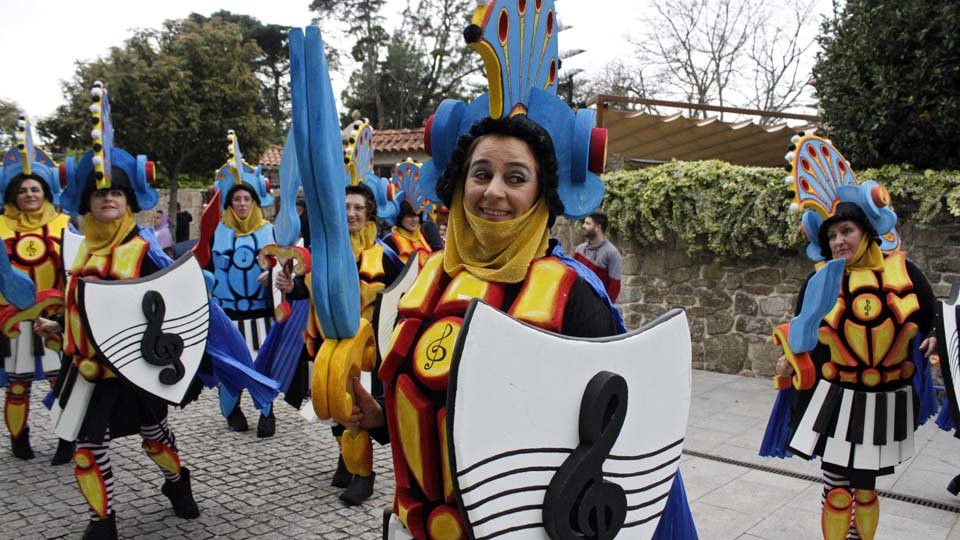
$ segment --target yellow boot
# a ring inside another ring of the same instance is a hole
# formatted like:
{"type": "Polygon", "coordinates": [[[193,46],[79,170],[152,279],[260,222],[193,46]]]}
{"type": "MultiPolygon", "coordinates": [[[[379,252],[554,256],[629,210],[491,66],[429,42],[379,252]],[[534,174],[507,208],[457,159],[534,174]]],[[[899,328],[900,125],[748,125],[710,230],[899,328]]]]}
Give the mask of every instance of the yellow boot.
{"type": "Polygon", "coordinates": [[[832,489],[827,495],[825,503],[823,507],[821,521],[823,536],[824,540],[845,540],[850,529],[853,497],[850,492],[842,487],[832,489]]]}
{"type": "Polygon", "coordinates": [[[854,525],[862,540],[873,540],[877,529],[879,518],[879,500],[875,491],[858,489],[855,493],[855,500],[854,525]]]}

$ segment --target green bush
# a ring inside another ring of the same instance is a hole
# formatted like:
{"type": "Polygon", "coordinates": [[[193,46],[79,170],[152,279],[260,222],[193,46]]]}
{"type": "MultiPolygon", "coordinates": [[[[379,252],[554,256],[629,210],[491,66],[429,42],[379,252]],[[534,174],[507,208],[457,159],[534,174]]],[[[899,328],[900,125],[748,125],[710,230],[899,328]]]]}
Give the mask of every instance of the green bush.
{"type": "MultiPolygon", "coordinates": [[[[789,211],[792,194],[783,181],[786,172],[779,168],[743,167],[716,160],[689,162],[673,161],[655,167],[608,173],[603,177],[607,190],[603,207],[609,214],[612,228],[638,242],[642,246],[656,244],[674,236],[686,245],[688,253],[709,253],[722,259],[746,257],[771,249],[795,249],[803,244],[798,215],[789,211]]],[[[858,174],[861,180],[874,179],[889,187],[901,219],[910,220],[920,227],[928,226],[949,216],[960,217],[960,171],[919,171],[904,165],[889,165],[858,174]]]]}
{"type": "Polygon", "coordinates": [[[856,166],[863,167],[908,162],[923,168],[960,169],[960,152],[956,149],[960,136],[960,41],[960,2],[939,0],[901,0],[886,2],[871,0],[847,0],[838,16],[824,20],[818,40],[822,49],[813,70],[813,79],[823,116],[823,130],[856,166]]]}

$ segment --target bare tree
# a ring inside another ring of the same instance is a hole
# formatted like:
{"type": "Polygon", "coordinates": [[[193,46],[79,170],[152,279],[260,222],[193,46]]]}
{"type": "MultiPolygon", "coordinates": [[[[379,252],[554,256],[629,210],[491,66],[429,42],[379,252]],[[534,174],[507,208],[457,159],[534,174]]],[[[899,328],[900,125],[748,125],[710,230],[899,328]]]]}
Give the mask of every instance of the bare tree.
{"type": "MultiPolygon", "coordinates": [[[[715,101],[722,106],[726,101],[727,93],[735,83],[742,70],[742,60],[754,28],[763,23],[762,13],[753,3],[737,0],[666,0],[655,4],[656,15],[645,20],[647,31],[641,38],[633,40],[638,52],[666,72],[669,85],[682,99],[699,104],[715,101]]],[[[690,111],[693,116],[703,115],[703,111],[690,111]]]]}
{"type": "MultiPolygon", "coordinates": [[[[605,64],[595,76],[581,87],[580,94],[590,97],[600,94],[609,94],[625,96],[635,98],[654,98],[660,95],[665,89],[664,72],[651,70],[642,63],[638,66],[618,59],[605,64]]],[[[647,105],[630,105],[629,108],[654,113],[658,112],[655,107],[647,105]]]]}
{"type": "MultiPolygon", "coordinates": [[[[752,46],[747,55],[750,61],[753,91],[752,95],[748,96],[751,106],[759,110],[777,112],[783,111],[795,105],[808,89],[809,72],[804,67],[803,59],[813,44],[814,38],[804,39],[803,34],[811,20],[809,16],[814,4],[813,0],[809,0],[805,3],[792,4],[792,13],[780,24],[766,25],[758,29],[752,40],[752,46]]],[[[775,118],[763,117],[761,123],[766,124],[774,122],[775,118]]]]}

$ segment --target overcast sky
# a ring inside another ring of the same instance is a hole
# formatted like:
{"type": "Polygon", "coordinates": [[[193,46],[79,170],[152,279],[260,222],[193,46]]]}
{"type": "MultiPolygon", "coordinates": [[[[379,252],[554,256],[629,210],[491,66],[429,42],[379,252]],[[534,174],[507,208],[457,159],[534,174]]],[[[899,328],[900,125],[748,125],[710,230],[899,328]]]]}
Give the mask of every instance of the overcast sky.
{"type": "MultiPolygon", "coordinates": [[[[307,8],[310,0],[230,0],[163,0],[148,2],[124,0],[101,0],[97,2],[70,0],[4,0],[4,8],[0,14],[0,49],[5,52],[3,75],[0,79],[0,98],[13,100],[33,118],[49,116],[62,101],[61,81],[72,78],[76,61],[89,61],[104,55],[111,46],[120,46],[134,28],[157,28],[165,20],[185,17],[193,11],[206,15],[221,9],[253,16],[264,22],[292,26],[306,26],[314,15],[307,8]]],[[[586,53],[564,62],[564,69],[583,68],[589,73],[612,59],[630,59],[632,48],[625,40],[628,35],[635,35],[641,18],[651,6],[651,0],[561,0],[556,3],[561,23],[572,28],[560,35],[560,50],[587,49],[586,53]]],[[[399,23],[399,15],[408,0],[387,0],[388,31],[399,23]]],[[[338,98],[352,67],[345,65],[344,74],[333,74],[335,92],[338,98]]],[[[351,44],[335,32],[328,32],[324,35],[346,50],[351,44]]],[[[829,0],[817,0],[820,5],[829,5],[829,0]]]]}

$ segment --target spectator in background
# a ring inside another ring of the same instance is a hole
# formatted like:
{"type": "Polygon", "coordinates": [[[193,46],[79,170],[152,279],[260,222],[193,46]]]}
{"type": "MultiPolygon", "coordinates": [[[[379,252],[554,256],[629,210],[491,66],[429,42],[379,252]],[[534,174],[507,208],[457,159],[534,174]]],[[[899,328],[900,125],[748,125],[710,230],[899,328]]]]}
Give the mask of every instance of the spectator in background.
{"type": "Polygon", "coordinates": [[[190,235],[190,224],[192,221],[192,216],[188,211],[182,210],[179,201],[177,204],[176,225],[176,229],[175,233],[176,243],[179,243],[188,240],[190,235]]]}
{"type": "Polygon", "coordinates": [[[166,213],[161,210],[157,210],[154,215],[153,228],[160,246],[168,256],[172,256],[173,238],[169,226],[170,220],[166,213]]]}
{"type": "Polygon", "coordinates": [[[574,258],[588,267],[602,280],[611,301],[616,302],[621,288],[621,279],[622,257],[618,249],[606,239],[605,235],[608,225],[608,218],[606,213],[598,210],[585,218],[582,227],[586,241],[576,247],[574,258]]]}
{"type": "Polygon", "coordinates": [[[296,210],[300,220],[300,235],[303,239],[304,247],[309,248],[310,246],[310,234],[307,210],[305,200],[298,198],[296,201],[296,210]]]}

